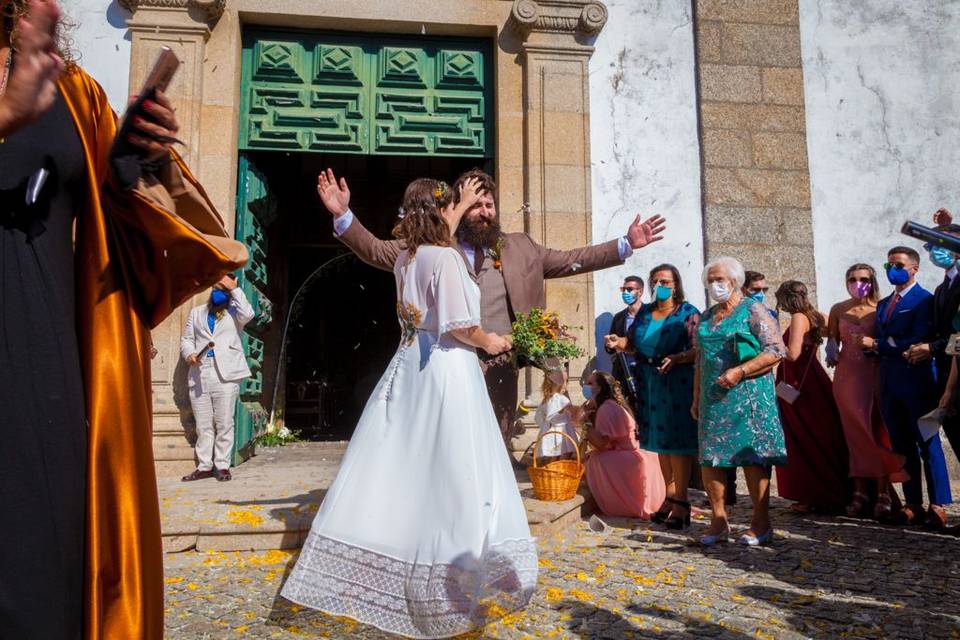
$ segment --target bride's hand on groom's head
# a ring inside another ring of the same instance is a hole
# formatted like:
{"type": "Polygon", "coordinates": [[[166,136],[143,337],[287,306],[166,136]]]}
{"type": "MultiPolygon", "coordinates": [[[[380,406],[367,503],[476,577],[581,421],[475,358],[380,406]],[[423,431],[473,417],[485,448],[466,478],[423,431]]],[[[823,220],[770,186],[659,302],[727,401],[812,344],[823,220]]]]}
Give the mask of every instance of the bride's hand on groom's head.
{"type": "Polygon", "coordinates": [[[346,180],[342,177],[338,181],[331,168],[329,168],[325,171],[321,171],[318,176],[317,187],[317,193],[325,207],[336,217],[343,215],[349,209],[350,193],[346,180]]]}
{"type": "Polygon", "coordinates": [[[452,201],[442,210],[441,214],[450,228],[451,236],[455,233],[461,221],[464,214],[477,202],[481,194],[479,192],[482,186],[479,180],[475,178],[470,178],[463,183],[459,188],[458,198],[454,201],[452,201]]]}

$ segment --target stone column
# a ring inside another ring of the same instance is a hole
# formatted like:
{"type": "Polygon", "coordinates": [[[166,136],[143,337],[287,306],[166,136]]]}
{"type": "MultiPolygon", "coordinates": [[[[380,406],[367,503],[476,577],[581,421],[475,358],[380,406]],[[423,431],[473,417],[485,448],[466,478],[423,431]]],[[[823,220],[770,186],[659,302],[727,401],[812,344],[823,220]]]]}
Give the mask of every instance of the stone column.
{"type": "MultiPolygon", "coordinates": [[[[179,137],[186,145],[178,150],[188,164],[199,158],[200,117],[203,94],[203,66],[205,45],[211,31],[211,26],[223,13],[227,0],[118,0],[133,13],[127,24],[132,37],[130,76],[130,93],[137,92],[152,66],[161,46],[170,46],[182,63],[167,92],[176,107],[181,128],[179,137]]],[[[158,352],[152,363],[153,408],[154,416],[154,451],[159,475],[177,474],[193,469],[192,449],[185,436],[185,427],[193,427],[186,394],[184,365],[179,354],[179,339],[190,304],[177,310],[153,332],[154,345],[158,352]]]]}
{"type": "MultiPolygon", "coordinates": [[[[524,228],[535,240],[551,248],[564,249],[590,244],[592,239],[589,83],[589,60],[593,52],[592,43],[606,22],[608,12],[602,2],[571,0],[514,0],[511,20],[522,36],[521,58],[524,69],[524,199],[529,205],[524,228]]],[[[577,332],[578,339],[588,354],[593,352],[593,279],[590,273],[549,281],[546,287],[548,308],[559,313],[565,323],[581,327],[577,332]]],[[[576,389],[581,372],[588,361],[584,358],[570,364],[571,386],[576,389]]],[[[538,395],[538,382],[528,373],[520,395],[538,395]]]]}
{"type": "Polygon", "coordinates": [[[695,0],[696,36],[703,174],[704,233],[707,259],[726,254],[740,259],[746,268],[765,273],[772,287],[789,278],[804,281],[815,296],[816,278],[805,125],[804,92],[800,46],[798,0],[745,0],[734,2],[695,0]]]}

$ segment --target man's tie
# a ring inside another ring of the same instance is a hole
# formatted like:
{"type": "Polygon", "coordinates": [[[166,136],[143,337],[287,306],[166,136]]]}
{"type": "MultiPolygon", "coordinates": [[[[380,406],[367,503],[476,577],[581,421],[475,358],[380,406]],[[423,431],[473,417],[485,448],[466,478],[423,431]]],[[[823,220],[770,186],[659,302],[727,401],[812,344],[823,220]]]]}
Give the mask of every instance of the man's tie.
{"type": "Polygon", "coordinates": [[[479,276],[484,260],[484,250],[480,247],[474,247],[474,265],[475,273],[479,276]]]}
{"type": "Polygon", "coordinates": [[[884,319],[885,323],[889,321],[901,299],[901,295],[899,293],[895,293],[893,298],[886,312],[884,319]]]}

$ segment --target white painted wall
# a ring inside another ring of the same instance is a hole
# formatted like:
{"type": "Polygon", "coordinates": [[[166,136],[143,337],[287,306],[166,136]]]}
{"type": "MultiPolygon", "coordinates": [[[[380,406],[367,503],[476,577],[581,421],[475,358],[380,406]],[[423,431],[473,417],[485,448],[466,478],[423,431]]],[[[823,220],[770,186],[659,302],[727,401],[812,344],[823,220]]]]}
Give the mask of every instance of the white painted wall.
{"type": "MultiPolygon", "coordinates": [[[[942,205],[960,213],[960,2],[937,0],[871,0],[867,2],[843,0],[799,0],[806,103],[807,144],[810,166],[818,288],[822,310],[846,297],[843,276],[848,265],[861,261],[881,268],[889,248],[900,243],[918,248],[921,244],[898,233],[907,218],[931,224],[932,212],[942,205]]],[[[942,273],[924,258],[921,270],[922,283],[930,289],[942,280],[942,273]]]]}
{"type": "MultiPolygon", "coordinates": [[[[699,145],[695,81],[694,39],[690,0],[651,1],[647,0],[605,0],[610,16],[596,43],[596,50],[590,62],[591,151],[593,168],[593,236],[595,243],[623,235],[638,212],[645,217],[658,212],[668,218],[669,229],[664,241],[635,253],[623,267],[595,273],[594,308],[600,322],[624,307],[619,291],[624,275],[636,274],[646,280],[651,267],[666,261],[679,267],[690,302],[702,309],[704,300],[700,276],[703,264],[703,247],[699,145]]],[[[608,366],[606,355],[600,350],[598,365],[608,366]]],[[[598,327],[598,335],[606,329],[598,327]]]]}
{"type": "Polygon", "coordinates": [[[118,5],[116,0],[61,0],[61,7],[78,28],[72,33],[75,49],[79,53],[81,66],[99,82],[106,92],[115,111],[122,112],[126,105],[128,93],[130,53],[130,42],[126,27],[126,21],[130,13],[118,5]]]}

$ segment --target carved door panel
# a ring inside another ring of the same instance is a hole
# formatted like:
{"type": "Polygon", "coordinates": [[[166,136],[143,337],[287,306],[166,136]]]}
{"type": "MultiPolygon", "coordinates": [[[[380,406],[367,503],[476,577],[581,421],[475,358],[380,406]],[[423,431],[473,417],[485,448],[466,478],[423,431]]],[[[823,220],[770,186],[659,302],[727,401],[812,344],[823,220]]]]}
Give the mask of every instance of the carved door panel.
{"type": "Polygon", "coordinates": [[[265,293],[267,289],[267,242],[265,229],[276,218],[276,204],[268,189],[264,176],[246,154],[241,153],[239,161],[238,190],[235,237],[246,244],[249,252],[249,260],[238,279],[238,283],[254,308],[255,317],[245,328],[242,338],[243,347],[253,376],[242,382],[236,412],[234,465],[252,455],[252,439],[265,427],[268,416],[263,403],[264,332],[273,319],[273,306],[265,293]]]}
{"type": "Polygon", "coordinates": [[[244,35],[240,149],[267,149],[379,155],[430,155],[492,157],[493,138],[491,112],[492,62],[489,44],[482,40],[290,34],[257,30],[244,35]]]}

